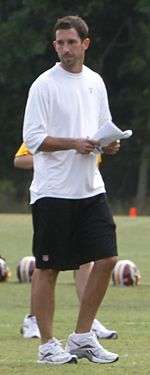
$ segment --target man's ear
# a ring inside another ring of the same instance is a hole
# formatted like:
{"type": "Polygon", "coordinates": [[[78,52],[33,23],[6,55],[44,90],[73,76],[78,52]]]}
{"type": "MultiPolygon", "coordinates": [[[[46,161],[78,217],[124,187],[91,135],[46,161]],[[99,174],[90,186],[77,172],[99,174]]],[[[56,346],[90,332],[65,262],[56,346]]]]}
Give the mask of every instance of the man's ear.
{"type": "Polygon", "coordinates": [[[91,42],[90,39],[90,38],[85,38],[83,41],[84,47],[86,51],[89,47],[91,42]]]}
{"type": "Polygon", "coordinates": [[[53,41],[52,44],[55,50],[56,50],[56,41],[53,41]]]}

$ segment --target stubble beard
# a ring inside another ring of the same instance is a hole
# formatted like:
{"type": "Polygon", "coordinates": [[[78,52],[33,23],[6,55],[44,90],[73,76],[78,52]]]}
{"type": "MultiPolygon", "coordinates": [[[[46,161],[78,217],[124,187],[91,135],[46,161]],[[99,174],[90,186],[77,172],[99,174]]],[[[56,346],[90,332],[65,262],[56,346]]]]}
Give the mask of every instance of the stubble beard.
{"type": "Polygon", "coordinates": [[[60,60],[64,68],[65,69],[69,71],[71,71],[78,66],[82,68],[83,63],[82,59],[77,59],[73,57],[62,57],[61,55],[60,60]]]}

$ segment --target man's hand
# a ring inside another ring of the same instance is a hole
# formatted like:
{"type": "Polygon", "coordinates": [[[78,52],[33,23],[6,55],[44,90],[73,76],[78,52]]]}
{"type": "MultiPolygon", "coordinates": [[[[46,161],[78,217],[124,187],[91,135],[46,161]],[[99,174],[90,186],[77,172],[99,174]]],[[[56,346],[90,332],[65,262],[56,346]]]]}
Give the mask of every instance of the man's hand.
{"type": "Polygon", "coordinates": [[[75,147],[76,151],[82,154],[88,154],[95,151],[95,148],[98,146],[100,146],[100,142],[92,139],[87,138],[85,139],[76,139],[75,142],[75,147]]]}
{"type": "Polygon", "coordinates": [[[107,146],[106,147],[102,147],[102,149],[105,154],[112,155],[116,154],[119,150],[120,148],[120,141],[118,140],[114,142],[113,142],[107,146]]]}

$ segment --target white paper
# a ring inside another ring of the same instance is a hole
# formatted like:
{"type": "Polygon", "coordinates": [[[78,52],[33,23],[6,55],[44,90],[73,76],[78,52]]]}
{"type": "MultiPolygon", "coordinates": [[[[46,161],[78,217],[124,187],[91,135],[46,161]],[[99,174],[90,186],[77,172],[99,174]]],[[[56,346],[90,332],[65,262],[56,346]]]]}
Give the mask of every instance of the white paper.
{"type": "Polygon", "coordinates": [[[132,130],[127,130],[123,131],[119,128],[112,122],[109,122],[104,125],[102,125],[92,138],[96,140],[100,141],[100,146],[103,147],[104,147],[115,141],[129,138],[132,134],[132,130]]]}

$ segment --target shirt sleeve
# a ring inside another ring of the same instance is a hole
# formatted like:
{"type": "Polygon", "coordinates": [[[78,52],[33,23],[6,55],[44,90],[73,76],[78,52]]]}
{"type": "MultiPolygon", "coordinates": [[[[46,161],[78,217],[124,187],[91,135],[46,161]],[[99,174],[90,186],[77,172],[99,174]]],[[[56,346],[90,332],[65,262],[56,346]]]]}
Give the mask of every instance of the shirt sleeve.
{"type": "Polygon", "coordinates": [[[111,121],[112,119],[111,113],[110,110],[108,101],[108,97],[106,87],[104,83],[104,82],[100,76],[101,83],[101,87],[100,104],[100,109],[99,124],[100,126],[105,124],[106,123],[111,121]]]}
{"type": "Polygon", "coordinates": [[[46,100],[46,92],[44,92],[44,88],[37,85],[38,84],[33,84],[30,89],[28,98],[26,106],[24,119],[23,130],[23,138],[24,142],[32,154],[36,153],[39,147],[47,136],[47,115],[48,111],[47,108],[48,104],[46,100]]]}

